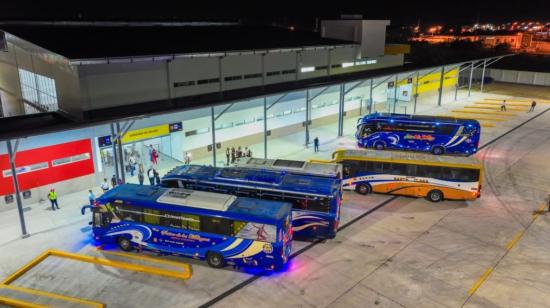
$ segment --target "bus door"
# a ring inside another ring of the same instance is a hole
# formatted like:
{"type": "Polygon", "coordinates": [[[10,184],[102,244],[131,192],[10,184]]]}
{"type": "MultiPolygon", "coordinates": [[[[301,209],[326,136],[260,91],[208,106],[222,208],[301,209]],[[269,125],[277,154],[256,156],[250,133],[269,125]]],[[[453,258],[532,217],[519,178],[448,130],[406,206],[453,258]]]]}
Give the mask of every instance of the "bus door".
{"type": "Polygon", "coordinates": [[[113,216],[111,212],[105,210],[100,207],[94,207],[92,210],[93,215],[92,220],[92,224],[94,228],[103,228],[108,227],[110,223],[113,216]]]}

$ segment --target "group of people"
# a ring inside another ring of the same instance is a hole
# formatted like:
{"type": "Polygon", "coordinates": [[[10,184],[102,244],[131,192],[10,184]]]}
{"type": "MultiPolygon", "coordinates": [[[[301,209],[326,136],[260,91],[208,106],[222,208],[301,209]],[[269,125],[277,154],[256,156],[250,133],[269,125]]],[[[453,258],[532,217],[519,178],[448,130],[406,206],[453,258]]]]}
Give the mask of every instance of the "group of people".
{"type": "Polygon", "coordinates": [[[229,148],[229,146],[226,150],[226,165],[228,166],[231,164],[233,164],[238,161],[242,158],[247,157],[252,157],[252,150],[247,147],[244,148],[244,151],[241,146],[236,147],[238,148],[233,147],[229,148]]]}
{"type": "MultiPolygon", "coordinates": [[[[503,100],[500,107],[500,111],[502,111],[506,112],[507,110],[506,106],[507,106],[506,100],[503,100]]],[[[528,111],[528,112],[532,112],[534,111],[537,104],[536,101],[533,100],[531,103],[530,108],[528,111]]]]}

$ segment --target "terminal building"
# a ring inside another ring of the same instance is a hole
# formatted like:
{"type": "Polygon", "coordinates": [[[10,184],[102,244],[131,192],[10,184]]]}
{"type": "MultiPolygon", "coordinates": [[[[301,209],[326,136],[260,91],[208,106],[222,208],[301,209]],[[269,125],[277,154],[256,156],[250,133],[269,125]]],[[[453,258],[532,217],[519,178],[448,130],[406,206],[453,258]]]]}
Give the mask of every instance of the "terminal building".
{"type": "Polygon", "coordinates": [[[14,158],[24,203],[34,203],[45,199],[50,188],[55,187],[60,194],[85,191],[114,176],[126,181],[137,181],[125,169],[131,155],[146,169],[151,166],[150,153],[153,148],[161,155],[157,167],[162,173],[183,162],[187,154],[195,164],[226,165],[226,151],[233,147],[249,148],[256,157],[274,158],[273,148],[278,156],[284,156],[284,151],[298,151],[309,145],[317,135],[323,140],[354,134],[358,116],[377,111],[412,113],[417,112],[417,102],[429,101],[429,108],[442,104],[448,96],[456,101],[459,87],[471,87],[475,69],[488,66],[493,59],[485,59],[412,70],[404,68],[404,55],[410,51],[407,45],[386,44],[385,35],[389,20],[355,20],[322,20],[318,33],[305,33],[286,29],[210,23],[169,26],[157,24],[119,27],[110,25],[76,26],[43,25],[37,26],[6,24],[0,26],[0,97],[1,105],[0,146],[0,206],[15,206],[10,157],[14,158]]]}

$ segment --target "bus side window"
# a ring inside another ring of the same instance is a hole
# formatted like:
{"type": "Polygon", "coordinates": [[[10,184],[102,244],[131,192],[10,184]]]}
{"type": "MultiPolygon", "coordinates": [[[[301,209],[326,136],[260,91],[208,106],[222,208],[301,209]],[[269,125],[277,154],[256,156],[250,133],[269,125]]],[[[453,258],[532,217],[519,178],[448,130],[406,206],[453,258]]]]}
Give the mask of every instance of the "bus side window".
{"type": "Polygon", "coordinates": [[[180,187],[178,185],[178,181],[174,180],[169,180],[167,181],[163,181],[163,186],[170,188],[176,188],[180,187]]]}
{"type": "MultiPolygon", "coordinates": [[[[421,165],[417,165],[416,168],[416,173],[415,171],[414,176],[419,177],[427,177],[428,175],[428,169],[427,171],[428,166],[421,165]]],[[[412,164],[411,166],[413,166],[412,164]]]]}
{"type": "Polygon", "coordinates": [[[214,217],[202,216],[200,220],[201,220],[201,231],[204,232],[216,234],[221,235],[231,235],[233,227],[230,220],[221,218],[214,217]]]}
{"type": "Polygon", "coordinates": [[[122,205],[118,205],[117,207],[120,214],[120,218],[123,220],[131,221],[136,222],[142,222],[143,218],[143,209],[140,207],[122,205]]]}
{"type": "Polygon", "coordinates": [[[407,175],[407,165],[403,164],[396,163],[392,163],[391,166],[391,168],[389,168],[390,174],[397,175],[407,175]]]}
{"type": "Polygon", "coordinates": [[[456,125],[444,124],[442,124],[438,126],[436,133],[442,135],[453,135],[456,129],[456,125]]]}
{"type": "Polygon", "coordinates": [[[426,178],[427,177],[436,179],[441,178],[442,174],[442,169],[441,167],[433,166],[426,166],[427,172],[426,178]]]}
{"type": "MultiPolygon", "coordinates": [[[[373,162],[373,172],[382,174],[383,172],[384,174],[386,170],[384,166],[385,162],[384,164],[383,162],[373,162]]],[[[387,163],[386,164],[390,165],[387,163]]]]}

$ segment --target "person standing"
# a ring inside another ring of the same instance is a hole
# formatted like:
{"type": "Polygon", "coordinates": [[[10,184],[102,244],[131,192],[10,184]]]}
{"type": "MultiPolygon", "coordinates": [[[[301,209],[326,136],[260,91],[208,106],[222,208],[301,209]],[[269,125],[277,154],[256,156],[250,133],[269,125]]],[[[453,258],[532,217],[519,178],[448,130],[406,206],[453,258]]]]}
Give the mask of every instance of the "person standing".
{"type": "Polygon", "coordinates": [[[248,149],[247,152],[247,157],[252,157],[252,154],[251,149],[248,149]]]}
{"type": "Polygon", "coordinates": [[[227,148],[226,149],[226,165],[229,166],[230,161],[230,157],[231,155],[229,147],[227,148]]]}
{"type": "Polygon", "coordinates": [[[315,137],[314,140],[314,152],[319,152],[319,141],[318,137],[315,137]]]}
{"type": "Polygon", "coordinates": [[[236,152],[234,147],[232,147],[231,152],[231,163],[233,164],[235,162],[236,156],[236,152]]]}
{"type": "Polygon", "coordinates": [[[531,106],[528,112],[533,112],[536,106],[536,101],[533,100],[531,104],[531,106]]]}
{"type": "Polygon", "coordinates": [[[128,160],[129,162],[130,170],[130,174],[133,178],[136,167],[136,160],[132,153],[130,155],[128,160]]]}
{"type": "Polygon", "coordinates": [[[101,188],[103,191],[103,193],[107,192],[109,189],[109,185],[107,179],[108,178],[104,178],[104,180],[102,184],[101,183],[101,188]]]}
{"type": "Polygon", "coordinates": [[[52,209],[54,212],[56,209],[60,209],[58,205],[57,199],[57,195],[54,189],[51,189],[48,195],[48,197],[51,203],[52,209]]]}
{"type": "Polygon", "coordinates": [[[500,110],[503,111],[507,111],[506,108],[506,100],[502,100],[504,101],[502,102],[500,110]]]}
{"type": "Polygon", "coordinates": [[[117,179],[115,175],[113,175],[111,179],[111,183],[113,189],[114,188],[117,186],[117,179]]]}
{"type": "Polygon", "coordinates": [[[187,152],[185,152],[184,157],[184,163],[187,165],[189,165],[191,161],[191,155],[187,152]]]}
{"type": "Polygon", "coordinates": [[[157,151],[154,149],[152,149],[151,155],[151,159],[153,164],[156,165],[158,164],[158,159],[159,155],[157,151]]]}
{"type": "Polygon", "coordinates": [[[160,186],[161,185],[161,181],[160,176],[157,170],[153,169],[154,173],[155,182],[157,186],[160,186]]]}
{"type": "Polygon", "coordinates": [[[148,177],[150,182],[150,185],[153,186],[155,182],[154,183],[155,179],[155,173],[153,168],[151,167],[150,167],[147,172],[148,177]]]}
{"type": "Polygon", "coordinates": [[[90,207],[91,206],[93,206],[95,201],[95,195],[94,195],[92,190],[90,188],[88,196],[89,200],[90,207]]]}
{"type": "Polygon", "coordinates": [[[144,173],[141,167],[138,171],[138,180],[140,185],[143,185],[144,179],[144,173]]]}

